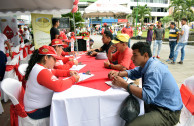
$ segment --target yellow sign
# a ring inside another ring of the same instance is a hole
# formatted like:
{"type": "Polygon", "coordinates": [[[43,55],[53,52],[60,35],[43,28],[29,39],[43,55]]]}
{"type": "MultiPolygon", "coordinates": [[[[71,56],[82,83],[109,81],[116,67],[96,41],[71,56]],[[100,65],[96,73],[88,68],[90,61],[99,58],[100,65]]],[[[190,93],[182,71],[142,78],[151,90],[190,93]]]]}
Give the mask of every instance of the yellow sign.
{"type": "Polygon", "coordinates": [[[32,24],[34,39],[35,49],[37,49],[44,45],[49,45],[51,43],[50,34],[50,30],[52,26],[52,15],[46,14],[31,14],[32,24]]]}

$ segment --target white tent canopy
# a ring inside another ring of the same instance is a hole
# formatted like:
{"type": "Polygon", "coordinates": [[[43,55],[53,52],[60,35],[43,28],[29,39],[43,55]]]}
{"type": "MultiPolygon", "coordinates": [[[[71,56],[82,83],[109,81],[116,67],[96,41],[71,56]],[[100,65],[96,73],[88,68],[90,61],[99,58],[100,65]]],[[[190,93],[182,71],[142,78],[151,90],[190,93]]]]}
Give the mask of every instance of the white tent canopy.
{"type": "Polygon", "coordinates": [[[33,13],[50,14],[60,14],[67,13],[71,12],[73,5],[73,0],[1,0],[0,7],[0,14],[1,16],[14,15],[28,14],[33,13]]]}
{"type": "Polygon", "coordinates": [[[92,4],[86,8],[85,9],[84,13],[84,17],[113,17],[117,15],[126,14],[127,14],[131,13],[131,9],[125,7],[121,5],[115,3],[102,1],[96,1],[96,2],[92,4]]]}

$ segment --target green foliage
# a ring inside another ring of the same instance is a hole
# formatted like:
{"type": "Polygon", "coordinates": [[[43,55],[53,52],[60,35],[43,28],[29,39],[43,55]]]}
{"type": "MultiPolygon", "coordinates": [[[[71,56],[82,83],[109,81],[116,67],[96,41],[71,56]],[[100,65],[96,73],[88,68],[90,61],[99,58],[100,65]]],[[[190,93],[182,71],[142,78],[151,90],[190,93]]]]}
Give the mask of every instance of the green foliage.
{"type": "MultiPolygon", "coordinates": [[[[74,12],[75,21],[76,25],[75,23],[76,27],[83,27],[84,25],[85,24],[79,23],[76,22],[84,22],[84,19],[83,19],[81,14],[78,10],[75,14],[74,12]]],[[[73,13],[68,13],[66,14],[62,14],[62,17],[69,17],[70,19],[70,31],[73,31],[74,29],[74,24],[73,17],[73,13]]]]}
{"type": "Polygon", "coordinates": [[[166,16],[160,19],[162,22],[163,23],[167,23],[173,20],[173,17],[171,16],[166,16]]]}
{"type": "Polygon", "coordinates": [[[147,4],[143,6],[138,5],[140,6],[133,8],[132,13],[131,15],[127,15],[127,19],[128,18],[132,17],[133,19],[133,25],[134,25],[136,17],[136,13],[138,10],[138,18],[141,23],[141,29],[144,23],[144,19],[147,18],[151,18],[151,8],[147,7],[147,4]]]}
{"type": "MultiPolygon", "coordinates": [[[[194,21],[194,13],[191,7],[194,6],[194,0],[171,0],[171,4],[170,4],[169,8],[172,7],[174,8],[172,16],[176,22],[179,22],[183,17],[187,18],[189,22],[190,22],[194,21]]],[[[179,23],[178,26],[179,28],[179,23]]]]}

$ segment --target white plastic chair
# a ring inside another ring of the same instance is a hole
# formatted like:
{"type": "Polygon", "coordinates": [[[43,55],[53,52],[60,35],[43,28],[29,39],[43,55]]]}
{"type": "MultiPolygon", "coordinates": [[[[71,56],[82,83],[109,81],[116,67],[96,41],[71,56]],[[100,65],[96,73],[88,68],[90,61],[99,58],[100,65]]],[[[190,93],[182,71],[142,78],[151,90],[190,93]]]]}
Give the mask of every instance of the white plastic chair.
{"type": "MultiPolygon", "coordinates": [[[[4,92],[5,93],[6,93],[13,104],[14,105],[15,105],[19,104],[19,97],[22,85],[22,83],[17,80],[11,78],[7,78],[3,80],[1,85],[2,89],[4,92]]],[[[49,117],[47,118],[37,120],[31,119],[31,118],[27,116],[28,117],[23,118],[19,116],[18,115],[18,120],[19,126],[49,126],[49,122],[50,118],[49,117]]]]}
{"type": "MultiPolygon", "coordinates": [[[[4,111],[1,101],[2,94],[3,94],[0,86],[0,95],[1,93],[0,100],[0,113],[1,115],[4,111]]],[[[1,82],[0,80],[0,84],[1,86],[1,82]]]]}
{"type": "MultiPolygon", "coordinates": [[[[184,104],[183,103],[183,108],[181,112],[180,119],[180,123],[179,123],[175,126],[194,126],[194,115],[192,115],[190,111],[186,108],[184,104]]],[[[192,77],[187,78],[184,82],[183,84],[191,91],[194,96],[194,76],[190,76],[192,77]]]]}
{"type": "Polygon", "coordinates": [[[18,70],[21,75],[24,76],[27,68],[28,66],[28,64],[21,64],[20,66],[19,64],[18,70]]]}

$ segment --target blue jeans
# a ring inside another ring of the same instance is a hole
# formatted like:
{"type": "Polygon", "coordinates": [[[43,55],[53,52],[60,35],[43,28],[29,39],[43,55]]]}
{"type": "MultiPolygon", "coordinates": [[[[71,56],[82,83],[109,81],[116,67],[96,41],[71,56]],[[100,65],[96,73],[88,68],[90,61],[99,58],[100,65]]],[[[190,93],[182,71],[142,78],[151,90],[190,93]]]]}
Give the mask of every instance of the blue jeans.
{"type": "Polygon", "coordinates": [[[150,41],[146,40],[146,41],[151,47],[152,41],[150,41]]]}
{"type": "Polygon", "coordinates": [[[170,52],[169,59],[172,59],[174,56],[174,50],[177,43],[177,41],[171,41],[169,42],[170,52]]]}
{"type": "Polygon", "coordinates": [[[181,49],[181,61],[183,62],[185,54],[185,53],[184,49],[187,44],[188,43],[185,43],[179,42],[175,50],[174,57],[173,61],[175,62],[177,58],[179,52],[181,49]]]}
{"type": "Polygon", "coordinates": [[[159,56],[162,44],[162,40],[155,40],[153,50],[153,56],[155,56],[155,54],[157,46],[158,46],[157,56],[159,56]]]}
{"type": "Polygon", "coordinates": [[[128,41],[128,46],[130,49],[130,38],[128,41]]]}

